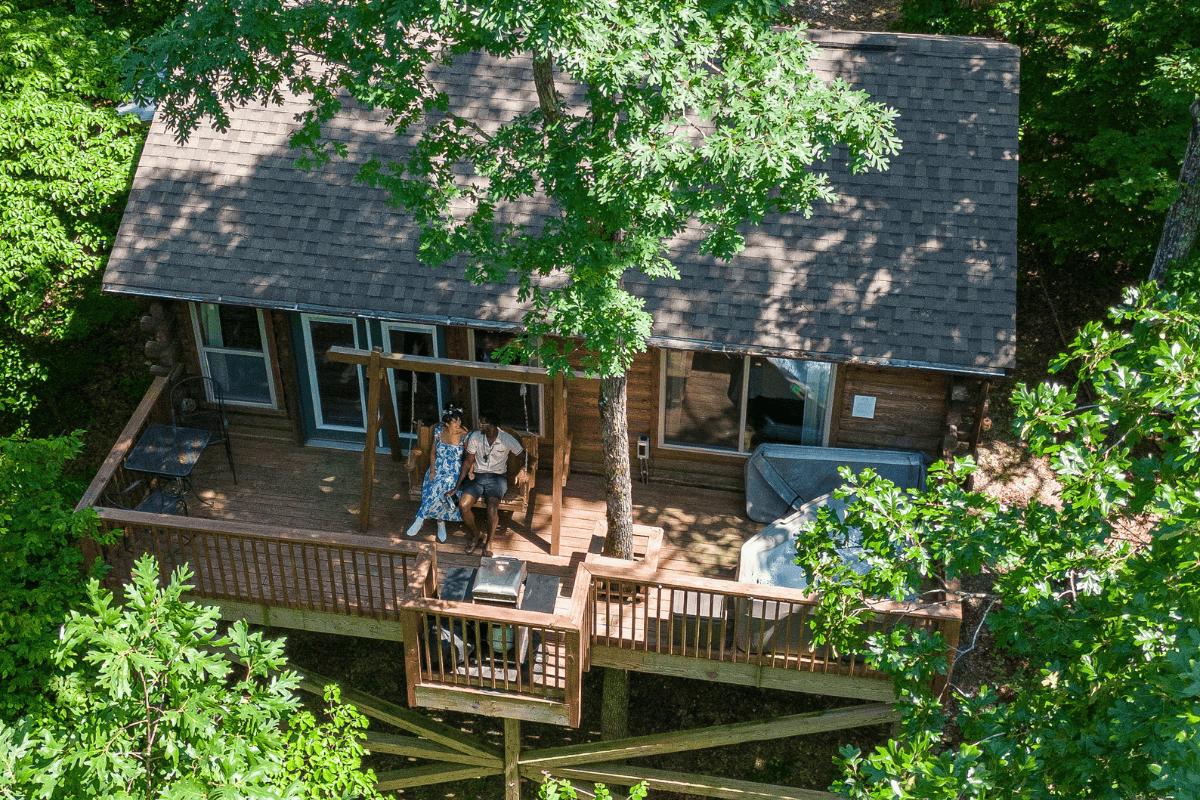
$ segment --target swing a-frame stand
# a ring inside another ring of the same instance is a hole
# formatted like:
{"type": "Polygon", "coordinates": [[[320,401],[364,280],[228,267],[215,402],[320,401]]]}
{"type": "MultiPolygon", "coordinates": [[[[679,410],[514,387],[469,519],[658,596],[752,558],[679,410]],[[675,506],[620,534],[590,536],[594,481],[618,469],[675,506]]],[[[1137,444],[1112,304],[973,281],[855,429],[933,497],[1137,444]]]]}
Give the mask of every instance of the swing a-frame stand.
{"type": "Polygon", "coordinates": [[[368,382],[366,443],[364,448],[359,530],[365,533],[369,528],[377,442],[381,425],[385,432],[395,461],[400,459],[400,434],[390,392],[387,388],[387,369],[409,372],[421,372],[502,382],[537,385],[550,387],[553,427],[551,555],[560,555],[561,545],[562,491],[565,482],[569,453],[569,439],[567,431],[565,381],[561,375],[551,376],[547,369],[518,365],[506,366],[453,359],[425,357],[395,353],[385,355],[379,346],[370,351],[335,346],[328,351],[328,358],[334,362],[359,365],[364,368],[368,382]]]}

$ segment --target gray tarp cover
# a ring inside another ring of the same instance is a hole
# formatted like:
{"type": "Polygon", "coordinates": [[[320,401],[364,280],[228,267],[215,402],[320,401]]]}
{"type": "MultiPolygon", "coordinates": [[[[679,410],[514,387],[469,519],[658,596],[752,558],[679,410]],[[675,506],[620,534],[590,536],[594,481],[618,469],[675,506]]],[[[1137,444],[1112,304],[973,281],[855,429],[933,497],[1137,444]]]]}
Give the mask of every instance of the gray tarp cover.
{"type": "Polygon", "coordinates": [[[869,467],[902,488],[924,488],[928,459],[924,454],[915,452],[840,448],[774,444],[764,444],[755,449],[747,463],[745,476],[746,512],[753,521],[769,523],[786,516],[805,503],[832,491],[844,482],[838,472],[838,467],[847,466],[856,474],[869,467]]]}

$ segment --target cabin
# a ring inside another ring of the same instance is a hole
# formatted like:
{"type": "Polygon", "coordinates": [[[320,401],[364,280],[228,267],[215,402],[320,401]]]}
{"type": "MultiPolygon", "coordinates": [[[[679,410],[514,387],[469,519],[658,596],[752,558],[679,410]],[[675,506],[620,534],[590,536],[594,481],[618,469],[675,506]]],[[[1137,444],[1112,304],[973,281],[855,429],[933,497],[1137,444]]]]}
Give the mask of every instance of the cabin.
{"type": "MultiPolygon", "coordinates": [[[[700,256],[686,234],[671,247],[680,281],[627,276],[655,320],[649,346],[628,372],[630,459],[638,531],[634,566],[599,556],[604,514],[597,382],[549,375],[536,364],[500,366],[494,355],[519,330],[523,311],[515,283],[474,286],[453,262],[434,269],[416,259],[416,226],[381,193],[353,181],[356,165],[371,152],[394,157],[404,146],[380,116],[349,105],[332,124],[352,156],[310,173],[298,169],[287,142],[300,101],[238,110],[227,133],[198,129],[184,145],[153,121],[102,287],[106,292],[150,299],[146,352],[157,379],[82,501],[123,537],[119,545],[91,547],[119,584],[137,552],[156,552],[168,566],[186,562],[197,576],[195,593],[234,619],[405,642],[409,708],[388,711],[420,736],[405,750],[443,765],[379,778],[384,789],[485,774],[505,774],[511,798],[543,772],[622,785],[644,778],[665,789],[685,779],[718,797],[737,781],[661,774],[608,763],[677,746],[659,741],[563,754],[494,751],[410,716],[416,708],[454,709],[503,717],[515,738],[521,719],[578,725],[581,674],[600,665],[870,700],[854,721],[788,721],[768,734],[895,720],[891,684],[858,658],[813,647],[802,628],[813,601],[797,590],[737,583],[738,547],[763,526],[746,518],[742,493],[747,458],[762,443],[915,451],[933,458],[973,450],[985,421],[988,389],[1014,368],[1019,54],[1014,46],[975,38],[809,31],[819,50],[811,66],[825,79],[841,78],[897,109],[902,150],[886,172],[852,176],[829,168],[839,200],[803,215],[780,215],[746,231],[746,250],[726,264],[700,256]],[[415,512],[404,458],[451,399],[466,406],[468,419],[485,406],[535,445],[540,474],[523,506],[504,518],[494,549],[522,563],[517,604],[476,603],[462,587],[499,567],[465,552],[466,537],[456,530],[445,544],[403,535],[415,512]],[[172,386],[185,376],[204,376],[212,387],[198,402],[223,406],[230,459],[210,445],[178,488],[189,514],[154,513],[112,500],[140,481],[125,461],[151,425],[172,423],[172,386]]],[[[452,98],[484,125],[536,104],[528,63],[465,56],[441,76],[452,98]]],[[[926,625],[957,641],[958,606],[951,599],[927,605],[880,603],[873,625],[926,625]]],[[[773,787],[777,797],[821,794],[773,787]]]]}

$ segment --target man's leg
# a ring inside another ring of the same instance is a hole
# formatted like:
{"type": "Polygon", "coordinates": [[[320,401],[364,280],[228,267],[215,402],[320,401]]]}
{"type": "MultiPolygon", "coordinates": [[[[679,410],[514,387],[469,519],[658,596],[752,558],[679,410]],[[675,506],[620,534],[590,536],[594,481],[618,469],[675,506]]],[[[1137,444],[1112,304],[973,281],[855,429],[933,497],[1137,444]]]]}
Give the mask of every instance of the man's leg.
{"type": "Polygon", "coordinates": [[[468,551],[473,549],[479,538],[480,534],[475,519],[472,506],[476,501],[477,497],[464,491],[460,495],[459,506],[463,522],[470,535],[470,540],[468,544],[468,551]]]}
{"type": "Polygon", "coordinates": [[[483,549],[483,555],[489,558],[492,554],[491,547],[491,540],[498,527],[500,497],[486,497],[486,504],[488,519],[488,530],[484,540],[483,549]]]}

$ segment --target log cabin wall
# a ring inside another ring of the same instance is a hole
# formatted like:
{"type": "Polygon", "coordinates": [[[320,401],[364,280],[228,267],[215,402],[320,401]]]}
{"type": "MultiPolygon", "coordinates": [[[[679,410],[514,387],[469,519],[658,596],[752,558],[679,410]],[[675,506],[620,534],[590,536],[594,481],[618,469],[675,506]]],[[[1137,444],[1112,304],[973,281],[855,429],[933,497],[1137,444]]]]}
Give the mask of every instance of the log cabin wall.
{"type": "Polygon", "coordinates": [[[890,449],[922,451],[936,458],[940,457],[952,379],[949,374],[928,370],[887,368],[857,365],[840,365],[835,394],[835,405],[829,444],[836,447],[890,449]],[[871,418],[855,417],[853,411],[855,396],[875,398],[874,414],[871,418]]]}
{"type": "MultiPolygon", "coordinates": [[[[948,440],[948,422],[956,422],[961,454],[973,425],[981,381],[934,371],[843,364],[838,366],[829,444],[838,447],[919,450],[939,459],[948,440]],[[871,419],[852,416],[855,396],[875,397],[875,412],[871,419]],[[948,415],[951,405],[964,407],[953,420],[948,415]]],[[[653,481],[735,489],[742,489],[746,454],[673,446],[659,447],[660,377],[663,350],[653,349],[636,357],[627,375],[631,474],[638,480],[637,439],[644,435],[650,437],[650,475],[653,481]]],[[[598,402],[599,382],[593,380],[567,381],[568,427],[573,436],[572,471],[602,474],[601,423],[598,402]]],[[[279,410],[268,414],[286,417],[293,438],[303,439],[296,374],[298,370],[287,312],[265,311],[279,410]]],[[[165,308],[180,349],[179,359],[191,374],[200,374],[198,353],[187,302],[175,302],[165,308]]],[[[446,358],[471,359],[467,327],[443,327],[446,358]]],[[[539,455],[547,465],[553,456],[553,403],[547,389],[543,410],[545,426],[539,455]]],[[[465,405],[469,419],[475,418],[468,378],[452,378],[450,398],[465,405]]],[[[571,356],[573,366],[580,366],[580,355],[571,356]]]]}
{"type": "MultiPolygon", "coordinates": [[[[654,348],[636,356],[627,376],[627,409],[629,428],[631,475],[638,482],[637,441],[640,436],[649,436],[651,480],[719,488],[742,489],[746,455],[670,447],[658,447],[661,349],[654,348]]],[[[600,413],[598,404],[599,384],[594,381],[574,383],[568,381],[568,425],[573,434],[572,471],[599,474],[603,472],[600,413]]],[[[578,366],[578,357],[572,357],[572,364],[578,366]]]]}

